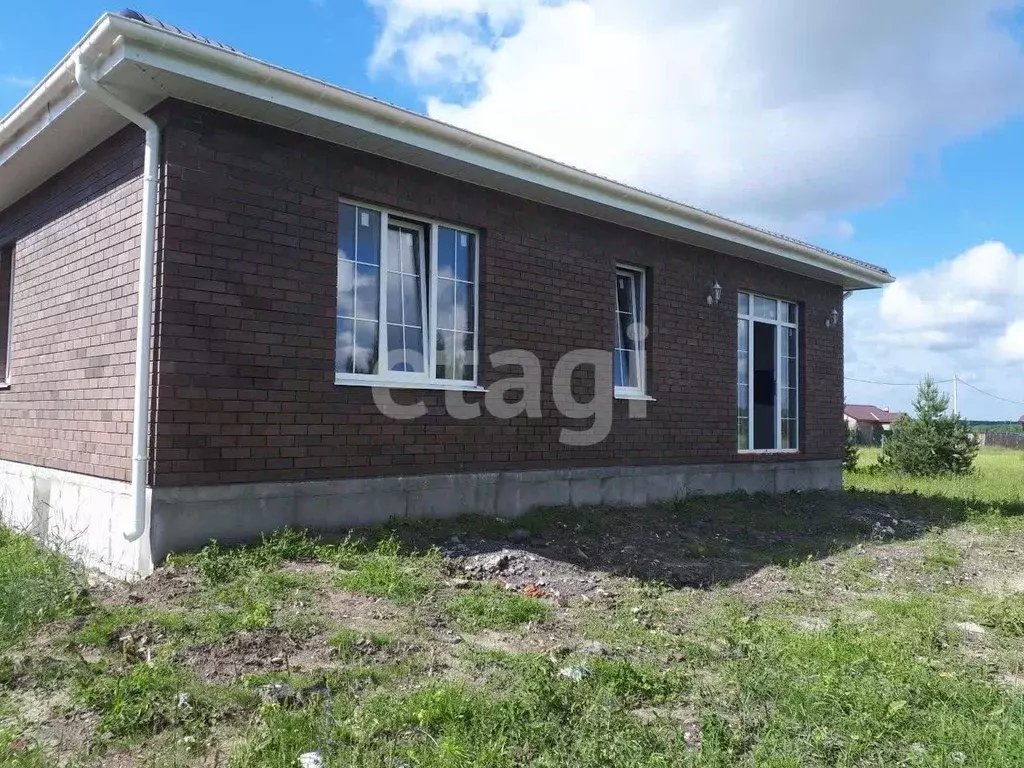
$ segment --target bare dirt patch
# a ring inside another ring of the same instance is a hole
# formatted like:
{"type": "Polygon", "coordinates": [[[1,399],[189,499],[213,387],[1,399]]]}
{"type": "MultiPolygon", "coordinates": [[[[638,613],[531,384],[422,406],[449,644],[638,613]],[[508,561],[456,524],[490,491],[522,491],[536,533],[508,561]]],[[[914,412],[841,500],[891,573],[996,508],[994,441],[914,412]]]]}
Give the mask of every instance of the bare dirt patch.
{"type": "Polygon", "coordinates": [[[182,663],[191,668],[206,682],[231,683],[243,676],[278,672],[301,673],[338,666],[338,660],[328,645],[326,633],[300,639],[276,628],[263,630],[237,632],[222,641],[196,646],[179,652],[182,663]]]}

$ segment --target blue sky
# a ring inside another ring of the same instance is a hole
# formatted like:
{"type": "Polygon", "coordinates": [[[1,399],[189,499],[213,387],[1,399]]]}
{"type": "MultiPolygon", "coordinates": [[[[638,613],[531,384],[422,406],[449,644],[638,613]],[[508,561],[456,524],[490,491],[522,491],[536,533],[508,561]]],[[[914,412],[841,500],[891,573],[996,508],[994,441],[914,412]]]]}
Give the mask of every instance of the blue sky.
{"type": "MultiPolygon", "coordinates": [[[[960,409],[968,418],[1014,418],[1024,412],[1024,106],[1024,3],[1011,0],[907,0],[903,2],[822,0],[812,6],[798,0],[727,0],[698,4],[653,0],[300,0],[290,2],[151,0],[136,8],[258,57],[694,204],[774,228],[867,261],[885,265],[899,278],[898,289],[855,296],[846,305],[847,376],[903,384],[928,373],[947,380],[953,373],[1012,404],[962,388],[960,409]]],[[[0,29],[0,112],[11,109],[110,6],[85,0],[44,0],[19,6],[0,29]]],[[[914,388],[849,382],[846,399],[906,409],[914,388]]]]}

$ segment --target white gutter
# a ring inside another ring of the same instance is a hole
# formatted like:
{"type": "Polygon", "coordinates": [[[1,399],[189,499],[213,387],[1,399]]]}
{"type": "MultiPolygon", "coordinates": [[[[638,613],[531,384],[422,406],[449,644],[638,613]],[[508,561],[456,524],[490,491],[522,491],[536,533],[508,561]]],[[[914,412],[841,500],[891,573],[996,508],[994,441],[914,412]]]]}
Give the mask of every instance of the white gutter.
{"type": "Polygon", "coordinates": [[[143,210],[138,287],[137,330],[134,393],[131,490],[134,521],[132,529],[123,533],[130,543],[142,537],[146,528],[146,476],[148,449],[149,404],[152,322],[152,299],[154,275],[156,215],[160,135],[158,126],[153,120],[116,98],[96,81],[85,66],[80,52],[74,59],[75,79],[82,90],[145,130],[145,150],[143,176],[143,210]]]}

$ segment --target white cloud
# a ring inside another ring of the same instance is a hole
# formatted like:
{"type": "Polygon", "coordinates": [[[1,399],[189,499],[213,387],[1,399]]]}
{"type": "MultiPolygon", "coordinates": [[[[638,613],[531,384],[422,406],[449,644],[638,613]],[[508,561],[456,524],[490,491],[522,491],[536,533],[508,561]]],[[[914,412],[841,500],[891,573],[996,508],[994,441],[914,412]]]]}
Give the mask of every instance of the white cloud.
{"type": "MultiPolygon", "coordinates": [[[[964,381],[1007,400],[1024,402],[1024,254],[1014,254],[1004,243],[988,242],[970,249],[948,261],[901,278],[878,295],[853,297],[847,303],[845,336],[847,375],[854,378],[894,383],[915,382],[928,373],[939,379],[951,379],[954,373],[964,381]]],[[[846,398],[851,402],[865,401],[906,409],[914,393],[913,387],[887,387],[848,381],[846,398]]],[[[1024,406],[1003,402],[962,387],[960,411],[969,418],[1017,418],[1024,406]]]]}
{"type": "MultiPolygon", "coordinates": [[[[1007,328],[1005,333],[999,340],[997,346],[1000,353],[1008,360],[1024,360],[1024,319],[1016,321],[1007,328]]],[[[1024,383],[1021,384],[1021,390],[1024,390],[1024,383]]]]}
{"type": "Polygon", "coordinates": [[[1020,2],[1008,0],[862,0],[719,0],[713,4],[663,0],[371,0],[385,22],[372,63],[377,70],[391,64],[421,88],[432,116],[591,170],[713,210],[804,234],[850,232],[836,213],[881,201],[902,188],[922,154],[990,125],[1018,109],[1024,101],[1024,54],[1001,22],[1020,2]]]}

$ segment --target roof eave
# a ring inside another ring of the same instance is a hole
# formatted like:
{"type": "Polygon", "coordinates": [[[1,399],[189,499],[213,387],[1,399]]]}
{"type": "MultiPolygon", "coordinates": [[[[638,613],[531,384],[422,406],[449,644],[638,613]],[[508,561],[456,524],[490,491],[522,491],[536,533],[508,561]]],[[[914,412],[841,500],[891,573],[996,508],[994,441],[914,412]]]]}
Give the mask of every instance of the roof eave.
{"type": "Polygon", "coordinates": [[[219,84],[275,105],[281,105],[325,119],[339,121],[428,152],[441,153],[491,171],[639,217],[735,245],[739,248],[771,255],[797,269],[802,266],[828,277],[830,282],[852,290],[881,287],[894,281],[887,272],[598,176],[382,102],[203,41],[115,14],[104,14],[82,40],[0,124],[0,157],[32,120],[40,131],[47,129],[46,112],[57,96],[76,88],[67,65],[79,52],[93,62],[107,55],[117,45],[125,58],[152,66],[172,68],[196,80],[219,84]]]}

